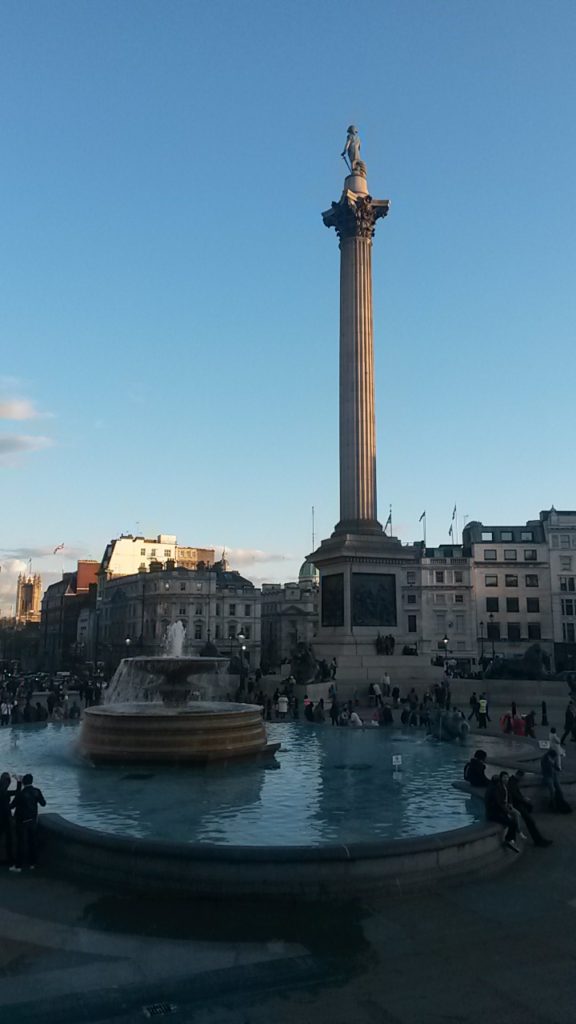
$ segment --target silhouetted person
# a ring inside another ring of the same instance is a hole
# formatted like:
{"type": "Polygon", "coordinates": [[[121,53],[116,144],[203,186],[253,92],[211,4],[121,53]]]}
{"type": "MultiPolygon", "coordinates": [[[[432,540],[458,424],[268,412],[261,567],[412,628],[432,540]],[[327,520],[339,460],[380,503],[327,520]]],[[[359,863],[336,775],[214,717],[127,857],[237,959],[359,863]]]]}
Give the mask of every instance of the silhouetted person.
{"type": "Polygon", "coordinates": [[[508,781],[508,792],[510,801],[512,805],[520,814],[535,845],[541,847],[546,847],[552,844],[552,841],[544,838],[540,832],[532,815],[533,806],[531,801],[522,793],[520,785],[525,773],[520,769],[511,775],[508,781]]]}
{"type": "Polygon", "coordinates": [[[22,777],[22,787],[13,797],[11,806],[14,810],[14,816],[16,831],[16,852],[15,867],[10,870],[21,871],[26,862],[32,870],[36,867],[37,853],[37,834],[38,806],[46,807],[46,802],[40,789],[33,786],[33,777],[30,773],[22,777]]]}

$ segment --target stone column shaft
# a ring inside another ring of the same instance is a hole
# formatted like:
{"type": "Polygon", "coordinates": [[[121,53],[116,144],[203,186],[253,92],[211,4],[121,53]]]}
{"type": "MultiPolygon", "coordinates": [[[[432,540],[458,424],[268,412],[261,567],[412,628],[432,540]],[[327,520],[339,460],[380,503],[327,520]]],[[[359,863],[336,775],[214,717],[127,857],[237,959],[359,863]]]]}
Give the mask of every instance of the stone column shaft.
{"type": "Polygon", "coordinates": [[[362,522],[376,525],[377,519],[373,335],[371,266],[371,238],[352,236],[341,240],[340,299],[340,524],[362,522]]]}
{"type": "Polygon", "coordinates": [[[335,531],[342,533],[380,533],[382,528],[377,519],[373,335],[371,253],[375,222],[389,212],[389,200],[374,200],[367,192],[365,180],[357,175],[347,177],[342,198],[323,214],[325,225],[336,229],[340,241],[341,257],[340,284],[340,519],[335,531]]]}

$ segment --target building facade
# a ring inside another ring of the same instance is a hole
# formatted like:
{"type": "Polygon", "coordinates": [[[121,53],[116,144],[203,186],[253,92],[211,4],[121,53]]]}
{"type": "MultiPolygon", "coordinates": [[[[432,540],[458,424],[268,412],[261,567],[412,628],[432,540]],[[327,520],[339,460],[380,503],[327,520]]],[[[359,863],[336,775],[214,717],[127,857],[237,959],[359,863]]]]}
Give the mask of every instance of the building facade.
{"type": "Polygon", "coordinates": [[[274,668],[291,659],[298,643],[304,643],[308,646],[312,645],[317,632],[319,609],[319,574],[311,562],[305,561],[300,570],[298,582],[279,584],[262,584],[262,609],[261,613],[262,643],[261,661],[264,668],[274,668]]]}
{"type": "Polygon", "coordinates": [[[260,632],[261,591],[237,572],[229,570],[225,562],[217,562],[210,568],[192,570],[176,566],[163,569],[152,564],[149,570],[125,576],[114,576],[100,583],[96,628],[97,646],[94,660],[103,660],[111,671],[123,657],[139,655],[159,655],[164,652],[168,630],[171,624],[180,621],[186,631],[184,653],[197,656],[207,643],[213,644],[222,656],[232,656],[238,653],[240,635],[244,637],[245,660],[252,669],[260,665],[260,632]]]}
{"type": "Polygon", "coordinates": [[[54,671],[69,669],[79,663],[84,662],[90,658],[90,642],[87,626],[86,633],[80,632],[85,639],[79,641],[79,630],[78,625],[81,614],[84,622],[89,621],[89,615],[95,611],[96,605],[98,574],[100,567],[99,561],[79,560],[75,572],[64,573],[62,579],[47,588],[42,599],[41,620],[41,639],[42,663],[45,670],[54,671]]]}
{"type": "Polygon", "coordinates": [[[553,628],[554,658],[557,671],[576,670],[576,511],[558,511],[553,507],[548,511],[540,512],[540,519],[547,542],[550,567],[550,582],[553,628]]]}
{"type": "Polygon", "coordinates": [[[125,576],[149,570],[151,565],[158,565],[162,567],[169,565],[176,565],[189,569],[196,569],[199,565],[208,566],[214,564],[214,549],[178,545],[176,535],[160,534],[153,539],[127,534],[111,540],[106,547],[102,561],[102,574],[107,579],[119,576],[125,576]]]}
{"type": "Polygon", "coordinates": [[[471,522],[463,530],[463,553],[470,558],[476,620],[475,625],[480,656],[490,657],[494,655],[510,658],[523,655],[529,647],[538,642],[553,660],[554,648],[549,549],[543,525],[539,520],[529,520],[524,526],[487,526],[479,522],[471,522]]]}

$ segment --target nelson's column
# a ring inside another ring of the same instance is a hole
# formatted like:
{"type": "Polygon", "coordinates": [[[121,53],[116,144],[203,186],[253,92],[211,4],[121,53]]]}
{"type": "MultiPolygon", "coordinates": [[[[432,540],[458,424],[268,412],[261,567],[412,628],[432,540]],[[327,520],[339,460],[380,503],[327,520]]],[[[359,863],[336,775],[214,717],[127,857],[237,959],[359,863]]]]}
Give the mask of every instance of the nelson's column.
{"type": "Polygon", "coordinates": [[[378,634],[393,635],[397,643],[410,643],[409,624],[402,616],[402,590],[408,583],[407,571],[414,566],[418,551],[385,534],[377,517],[372,290],[372,242],[377,221],[389,213],[390,201],[373,199],[368,191],[366,167],[360,156],[360,142],[356,127],[350,126],[343,154],[348,170],[342,195],[322,216],[325,226],[336,229],[340,250],[340,344],[339,427],[340,451],[340,517],[332,535],[310,557],[320,571],[320,624],[313,648],[317,657],[338,657],[338,677],[360,680],[378,676],[382,669],[377,657],[374,643],[378,634]]]}

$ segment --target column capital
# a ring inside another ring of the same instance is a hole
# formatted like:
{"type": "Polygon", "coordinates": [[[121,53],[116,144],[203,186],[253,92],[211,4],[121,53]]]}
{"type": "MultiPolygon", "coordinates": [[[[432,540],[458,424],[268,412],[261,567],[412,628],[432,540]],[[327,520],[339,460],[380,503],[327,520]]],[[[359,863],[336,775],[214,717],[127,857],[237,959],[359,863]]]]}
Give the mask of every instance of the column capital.
{"type": "Polygon", "coordinates": [[[332,202],[331,208],[322,214],[324,225],[330,228],[334,227],[340,240],[354,237],[371,239],[374,234],[376,221],[388,214],[390,206],[390,200],[375,200],[369,195],[358,194],[349,190],[345,190],[339,202],[332,202]]]}

